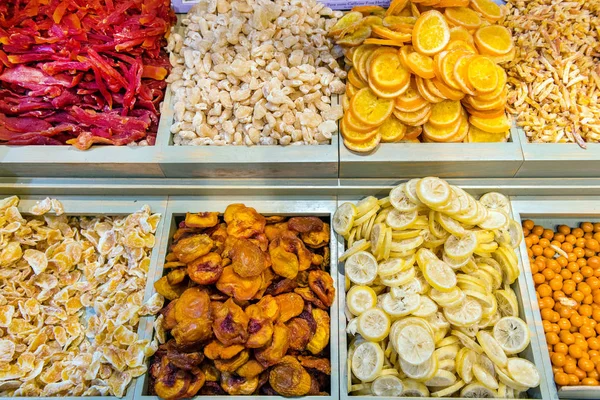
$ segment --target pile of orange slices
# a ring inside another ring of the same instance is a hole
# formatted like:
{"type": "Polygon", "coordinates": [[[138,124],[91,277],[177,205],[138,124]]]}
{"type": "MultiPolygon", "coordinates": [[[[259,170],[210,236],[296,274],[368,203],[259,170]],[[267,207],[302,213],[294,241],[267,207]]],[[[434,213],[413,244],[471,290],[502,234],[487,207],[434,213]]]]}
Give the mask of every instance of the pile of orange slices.
{"type": "Polygon", "coordinates": [[[377,6],[359,6],[344,15],[328,32],[344,50],[346,64],[349,68],[346,94],[342,100],[345,113],[340,126],[345,145],[350,150],[363,153],[375,150],[381,142],[500,142],[508,140],[510,123],[505,111],[507,96],[507,76],[500,64],[513,61],[515,50],[510,32],[498,23],[504,16],[504,9],[490,0],[393,0],[387,10],[377,6]]]}

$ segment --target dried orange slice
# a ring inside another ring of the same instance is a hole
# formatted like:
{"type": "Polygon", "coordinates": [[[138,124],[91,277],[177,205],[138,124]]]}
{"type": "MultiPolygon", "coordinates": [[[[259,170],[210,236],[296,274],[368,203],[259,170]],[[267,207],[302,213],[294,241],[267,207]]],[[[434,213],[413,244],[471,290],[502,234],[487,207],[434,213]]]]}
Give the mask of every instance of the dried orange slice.
{"type": "Polygon", "coordinates": [[[401,40],[397,40],[373,38],[369,38],[365,40],[364,41],[365,44],[373,44],[385,46],[392,46],[399,47],[404,46],[406,42],[410,41],[412,36],[409,34],[403,34],[405,39],[401,40]]]}
{"type": "Polygon", "coordinates": [[[450,30],[448,24],[441,13],[435,10],[430,10],[420,15],[415,24],[412,37],[412,43],[415,50],[424,55],[431,56],[443,50],[450,40],[450,30]]]}
{"type": "Polygon", "coordinates": [[[477,92],[484,93],[488,93],[492,91],[497,87],[498,81],[498,77],[495,68],[495,63],[490,59],[484,56],[475,56],[468,65],[467,70],[467,78],[469,82],[477,92]]]}
{"type": "Polygon", "coordinates": [[[374,5],[365,5],[363,6],[356,6],[351,9],[352,12],[359,12],[364,16],[368,16],[374,14],[378,15],[385,14],[385,10],[383,7],[374,5]]]}
{"type": "Polygon", "coordinates": [[[377,35],[382,38],[400,42],[404,42],[409,41],[413,36],[409,33],[405,33],[397,32],[388,28],[381,26],[373,26],[371,31],[377,35]]]}
{"type": "Polygon", "coordinates": [[[410,11],[412,16],[417,18],[421,16],[421,12],[417,6],[414,2],[411,2],[410,5],[410,11]]]}
{"type": "Polygon", "coordinates": [[[352,98],[350,110],[354,117],[360,122],[367,125],[379,125],[383,123],[386,118],[390,116],[394,108],[394,101],[392,100],[378,98],[370,88],[363,88],[352,98]]]}
{"type": "Polygon", "coordinates": [[[516,49],[514,46],[511,51],[508,53],[504,55],[499,56],[495,56],[489,55],[490,58],[497,64],[505,63],[506,62],[510,62],[514,60],[516,53],[516,49]]]}
{"type": "Polygon", "coordinates": [[[500,108],[487,111],[482,111],[471,108],[466,105],[465,108],[469,114],[477,117],[489,119],[499,117],[505,113],[505,105],[500,108]]]}
{"type": "Polygon", "coordinates": [[[350,129],[343,118],[340,123],[340,130],[343,138],[351,141],[355,143],[361,143],[366,142],[372,139],[377,133],[379,129],[376,127],[367,132],[361,132],[350,129]]]}
{"type": "Polygon", "coordinates": [[[432,106],[432,111],[428,123],[436,128],[443,129],[454,126],[462,115],[463,109],[459,101],[445,100],[432,106]]]}
{"type": "Polygon", "coordinates": [[[355,68],[352,68],[348,73],[347,78],[348,82],[354,86],[360,89],[366,86],[366,84],[358,75],[355,68]]]}
{"type": "Polygon", "coordinates": [[[333,25],[328,34],[332,36],[337,36],[342,34],[345,30],[351,27],[360,22],[363,18],[362,13],[358,12],[348,12],[333,25]]]}
{"type": "Polygon", "coordinates": [[[461,26],[469,30],[473,30],[478,28],[481,24],[481,19],[479,15],[474,11],[469,8],[465,7],[454,7],[450,8],[446,8],[444,14],[444,15],[449,22],[457,26],[461,26]]]}
{"type": "Polygon", "coordinates": [[[502,8],[496,4],[491,0],[470,0],[470,7],[474,10],[482,14],[484,18],[488,19],[491,22],[495,22],[499,20],[504,15],[502,8]]]}
{"type": "Polygon", "coordinates": [[[369,79],[370,73],[370,65],[373,59],[374,59],[380,55],[387,52],[396,53],[397,49],[393,47],[383,46],[378,46],[375,50],[369,53],[364,56],[360,61],[359,71],[361,78],[364,73],[366,83],[369,79]]]}
{"type": "Polygon", "coordinates": [[[367,153],[375,150],[378,146],[381,140],[381,136],[378,132],[374,137],[369,140],[370,141],[360,143],[356,143],[346,139],[344,139],[344,144],[349,150],[362,153],[367,153]]]}
{"type": "Polygon", "coordinates": [[[511,34],[506,27],[498,25],[490,25],[479,28],[475,33],[474,38],[477,47],[482,54],[488,54],[496,56],[504,55],[510,52],[513,48],[513,44],[511,34]]]}
{"type": "Polygon", "coordinates": [[[485,101],[480,99],[476,96],[470,96],[466,101],[471,107],[477,110],[482,111],[489,111],[496,110],[501,107],[505,106],[507,98],[508,89],[506,87],[501,94],[497,99],[485,101]]]}
{"type": "Polygon", "coordinates": [[[405,8],[409,1],[410,0],[393,0],[385,13],[386,16],[397,15],[405,8]]]}
{"type": "Polygon", "coordinates": [[[483,118],[474,116],[470,116],[469,121],[471,124],[484,131],[491,133],[504,133],[510,129],[510,123],[505,113],[502,116],[494,118],[483,118]]]}
{"type": "Polygon", "coordinates": [[[420,2],[420,5],[424,7],[431,7],[436,6],[439,2],[441,0],[425,0],[420,2]]]}
{"type": "Polygon", "coordinates": [[[452,100],[460,100],[466,95],[462,91],[453,89],[440,80],[436,78],[430,80],[436,88],[442,93],[445,98],[452,100]]]}
{"type": "Polygon", "coordinates": [[[426,100],[431,103],[436,103],[440,102],[444,100],[444,98],[438,96],[430,91],[427,87],[425,83],[429,80],[425,80],[418,76],[416,77],[415,78],[415,82],[418,90],[422,97],[426,100]]]}
{"type": "Polygon", "coordinates": [[[431,106],[428,105],[423,108],[415,112],[403,112],[395,109],[393,112],[396,117],[403,123],[407,125],[413,126],[417,126],[422,125],[428,120],[431,113],[431,106]]]}
{"type": "Polygon", "coordinates": [[[467,142],[471,143],[490,142],[505,142],[509,136],[507,134],[503,134],[493,133],[487,132],[480,129],[475,126],[471,125],[467,137],[467,142]]]}
{"type": "Polygon", "coordinates": [[[351,98],[355,95],[358,90],[355,86],[348,82],[346,85],[346,93],[347,97],[351,98]]]}
{"type": "Polygon", "coordinates": [[[408,112],[414,112],[421,109],[430,103],[422,97],[418,90],[413,80],[408,89],[401,95],[396,98],[394,103],[395,108],[401,111],[408,112]]]}
{"type": "Polygon", "coordinates": [[[434,141],[439,142],[443,142],[448,140],[454,136],[459,130],[461,124],[460,113],[459,117],[452,125],[444,127],[437,127],[428,122],[423,125],[423,132],[425,136],[434,141]]]}
{"type": "Polygon", "coordinates": [[[453,76],[461,91],[467,94],[471,95],[475,95],[474,89],[469,82],[467,78],[467,69],[469,64],[474,56],[475,55],[464,53],[457,61],[454,67],[453,76]]]}
{"type": "Polygon", "coordinates": [[[369,83],[385,91],[395,91],[407,85],[410,81],[410,73],[401,63],[397,52],[385,52],[379,54],[371,59],[369,71],[369,83]]]}
{"type": "Polygon", "coordinates": [[[467,7],[469,4],[469,0],[440,0],[440,2],[435,6],[436,8],[455,7],[467,7]]]}
{"type": "Polygon", "coordinates": [[[406,82],[404,86],[398,89],[394,90],[390,90],[382,89],[371,83],[371,81],[369,82],[369,86],[374,93],[379,97],[386,99],[394,99],[404,93],[408,88],[410,84],[410,77],[406,82]]]}
{"type": "Polygon", "coordinates": [[[345,95],[343,96],[342,97],[342,106],[345,114],[347,112],[350,106],[350,100],[349,96],[345,95]]]}
{"type": "Polygon", "coordinates": [[[467,115],[463,115],[461,118],[461,123],[458,131],[453,137],[448,140],[448,142],[462,142],[466,140],[468,133],[470,129],[470,125],[466,116],[467,115]]]}
{"type": "Polygon", "coordinates": [[[357,68],[357,72],[363,81],[368,82],[368,62],[372,54],[379,49],[379,46],[373,45],[362,45],[365,46],[369,46],[369,48],[365,49],[362,54],[357,60],[357,64],[355,64],[355,68],[357,68]]]}
{"type": "Polygon", "coordinates": [[[449,42],[449,43],[446,47],[447,52],[448,51],[455,50],[463,50],[469,53],[474,54],[478,54],[477,50],[474,46],[467,42],[462,40],[454,39],[449,42]]]}
{"type": "Polygon", "coordinates": [[[358,24],[361,26],[369,26],[372,28],[375,26],[382,26],[382,17],[380,16],[375,15],[371,15],[366,17],[358,24]]]}
{"type": "Polygon", "coordinates": [[[370,51],[373,51],[378,47],[374,45],[366,45],[364,44],[352,49],[353,51],[351,59],[353,65],[357,70],[360,63],[360,58],[370,51]]]}
{"type": "Polygon", "coordinates": [[[495,100],[502,95],[506,85],[507,81],[507,75],[505,71],[502,67],[496,66],[496,70],[498,77],[498,83],[496,89],[489,93],[477,96],[478,100],[487,101],[491,101],[495,100]]]}
{"type": "Polygon", "coordinates": [[[345,46],[358,46],[371,36],[371,26],[361,26],[355,31],[347,35],[342,38],[337,40],[337,44],[345,46]]]}
{"type": "Polygon", "coordinates": [[[450,29],[450,40],[461,40],[471,44],[474,44],[474,39],[470,32],[468,30],[461,26],[455,26],[450,29]]]}
{"type": "Polygon", "coordinates": [[[468,54],[462,50],[450,50],[440,61],[440,69],[441,75],[443,82],[452,88],[456,90],[461,91],[461,87],[456,80],[454,76],[454,69],[458,61],[463,55],[468,54]]]}
{"type": "Polygon", "coordinates": [[[417,18],[411,16],[407,16],[389,15],[391,16],[386,16],[383,20],[383,26],[390,28],[393,26],[398,25],[403,25],[401,24],[413,26],[416,22],[417,18]]]}
{"type": "Polygon", "coordinates": [[[443,94],[436,86],[433,82],[433,79],[427,80],[423,80],[424,85],[429,92],[435,96],[440,98],[444,100],[449,98],[443,94]]]}
{"type": "Polygon", "coordinates": [[[417,52],[411,52],[406,58],[406,65],[414,74],[419,76],[425,79],[430,79],[435,77],[434,67],[434,63],[432,58],[421,54],[417,52]]]}
{"type": "Polygon", "coordinates": [[[421,135],[422,131],[422,127],[418,126],[414,127],[407,127],[407,130],[404,136],[404,140],[412,140],[416,139],[421,135]]]}
{"type": "Polygon", "coordinates": [[[405,125],[403,124],[392,114],[379,128],[379,133],[381,134],[381,138],[383,142],[396,142],[404,138],[407,129],[405,125]]]}

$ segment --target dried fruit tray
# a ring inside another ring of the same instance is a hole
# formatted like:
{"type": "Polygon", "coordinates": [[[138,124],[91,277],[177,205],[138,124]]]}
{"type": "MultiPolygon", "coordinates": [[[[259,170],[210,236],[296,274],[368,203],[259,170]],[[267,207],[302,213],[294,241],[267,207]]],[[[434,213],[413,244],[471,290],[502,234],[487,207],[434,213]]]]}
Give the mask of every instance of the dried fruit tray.
{"type": "MultiPolygon", "coordinates": [[[[528,278],[531,279],[528,273],[528,267],[524,266],[522,253],[519,255],[520,277],[513,283],[512,288],[517,296],[519,307],[519,315],[531,329],[531,342],[521,355],[536,365],[540,371],[541,381],[540,386],[527,392],[529,398],[540,399],[547,399],[556,398],[556,389],[552,390],[553,380],[549,358],[545,366],[544,359],[545,343],[540,343],[546,339],[540,339],[538,333],[541,328],[541,320],[538,314],[536,319],[534,306],[531,297],[528,278]]],[[[339,295],[338,300],[338,306],[340,341],[339,345],[341,377],[340,384],[340,396],[342,400],[354,398],[369,399],[375,400],[381,397],[375,396],[352,396],[348,394],[348,378],[352,374],[348,370],[348,340],[345,332],[346,328],[345,307],[345,296],[339,295]]],[[[342,263],[338,267],[338,293],[345,293],[344,267],[342,263]]],[[[353,202],[360,201],[360,197],[338,196],[338,204],[348,201],[353,202]]],[[[342,254],[345,250],[344,238],[337,236],[338,254],[342,254]]],[[[385,191],[371,194],[380,198],[386,196],[388,192],[385,191]]],[[[518,220],[519,216],[513,205],[513,218],[518,220]]],[[[534,290],[533,301],[535,301],[535,292],[534,290]]]]}
{"type": "MultiPolygon", "coordinates": [[[[596,198],[586,199],[571,199],[567,200],[549,197],[518,197],[513,197],[512,204],[514,217],[518,222],[527,219],[531,219],[537,224],[548,227],[555,227],[562,224],[570,226],[576,226],[583,221],[600,222],[600,210],[598,206],[600,199],[596,198]]],[[[536,296],[535,286],[529,265],[526,244],[522,242],[520,248],[520,257],[524,262],[524,277],[529,297],[528,302],[531,306],[529,312],[533,317],[533,324],[536,330],[540,348],[541,363],[535,362],[544,376],[542,381],[547,384],[550,398],[577,399],[598,399],[600,395],[600,387],[578,386],[563,387],[558,389],[554,382],[550,357],[544,332],[540,310],[536,296]]]]}
{"type": "MultiPolygon", "coordinates": [[[[151,253],[150,270],[151,272],[157,264],[159,259],[158,244],[162,242],[163,223],[167,205],[167,196],[155,196],[139,198],[125,197],[114,197],[110,199],[98,196],[60,196],[59,200],[64,207],[65,215],[69,216],[119,216],[132,214],[140,210],[143,205],[149,205],[152,212],[160,214],[161,218],[155,233],[156,245],[151,253]]],[[[19,209],[24,216],[31,215],[29,211],[37,202],[43,200],[45,196],[20,196],[19,209]]],[[[137,334],[143,340],[152,330],[152,321],[147,317],[141,317],[138,325],[137,334]]],[[[144,293],[144,304],[152,294],[152,282],[149,275],[144,293]]],[[[128,399],[133,399],[136,378],[134,377],[123,398],[128,399]]],[[[98,400],[108,398],[117,399],[113,396],[88,396],[79,398],[94,399],[98,400]]],[[[88,313],[87,317],[94,315],[88,313]]]]}
{"type": "Polygon", "coordinates": [[[523,162],[520,139],[514,126],[510,135],[510,141],[505,143],[384,143],[372,154],[361,155],[350,151],[340,142],[340,179],[365,178],[379,177],[384,178],[392,178],[400,176],[408,178],[426,176],[439,176],[447,178],[473,178],[484,177],[489,178],[514,177],[523,162]]]}
{"type": "MultiPolygon", "coordinates": [[[[258,212],[266,216],[273,215],[300,216],[316,216],[332,218],[336,208],[336,202],[333,196],[315,198],[314,200],[296,200],[286,197],[267,200],[260,198],[227,196],[209,199],[205,197],[171,197],[164,215],[164,225],[161,233],[162,241],[158,244],[158,259],[155,267],[150,270],[148,278],[149,282],[154,282],[163,276],[165,257],[171,243],[171,238],[177,228],[176,218],[183,216],[188,212],[223,212],[230,204],[243,202],[246,206],[255,208],[258,212]]],[[[330,311],[330,335],[331,387],[329,396],[304,396],[303,399],[339,399],[339,391],[340,373],[337,342],[338,332],[338,303],[340,297],[336,296],[330,311]]],[[[158,400],[159,397],[148,395],[149,380],[147,373],[135,382],[135,399],[158,400]]],[[[330,273],[334,281],[334,287],[338,288],[337,255],[338,244],[332,229],[330,246],[331,252],[330,273]]],[[[151,339],[153,333],[152,320],[146,324],[146,338],[151,339]]],[[[221,398],[240,400],[250,398],[247,396],[217,396],[221,398]]],[[[146,295],[150,296],[155,292],[151,284],[146,295]]],[[[215,396],[196,396],[196,398],[212,398],[215,396]]],[[[284,398],[279,396],[268,396],[268,398],[279,399],[284,398]]]]}
{"type": "Polygon", "coordinates": [[[598,177],[597,171],[600,166],[600,144],[596,143],[586,143],[586,150],[574,143],[533,143],[529,142],[522,128],[517,128],[517,135],[520,141],[524,159],[523,164],[514,177],[522,177],[598,177]]]}

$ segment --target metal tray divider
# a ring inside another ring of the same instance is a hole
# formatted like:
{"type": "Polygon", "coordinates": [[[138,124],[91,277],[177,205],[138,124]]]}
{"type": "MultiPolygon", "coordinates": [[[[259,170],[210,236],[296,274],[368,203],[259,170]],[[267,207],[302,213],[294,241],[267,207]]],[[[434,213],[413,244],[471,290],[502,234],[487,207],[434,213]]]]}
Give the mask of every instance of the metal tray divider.
{"type": "MultiPolygon", "coordinates": [[[[108,199],[98,196],[57,196],[65,208],[65,215],[74,217],[89,216],[108,216],[127,215],[140,210],[142,206],[146,204],[150,206],[153,213],[162,214],[155,234],[156,242],[155,247],[152,251],[150,267],[146,284],[145,293],[149,293],[148,286],[152,286],[154,281],[150,281],[150,275],[158,259],[157,247],[162,238],[163,223],[167,205],[167,196],[151,196],[138,198],[126,197],[108,199]]],[[[32,215],[28,210],[38,202],[42,200],[47,196],[21,196],[18,208],[23,215],[32,215]]],[[[73,400],[95,400],[118,399],[114,396],[67,396],[61,398],[73,400]]],[[[141,317],[138,326],[137,333],[140,339],[145,339],[147,334],[147,317],[141,317]]],[[[122,399],[132,400],[134,396],[136,383],[141,379],[134,377],[122,399]]],[[[37,400],[47,399],[47,397],[21,397],[26,400],[37,400]]],[[[144,302],[150,297],[145,296],[144,302]]],[[[9,397],[0,397],[3,400],[9,397]]]]}
{"type": "MultiPolygon", "coordinates": [[[[217,211],[223,213],[228,205],[241,202],[248,206],[253,207],[260,213],[266,215],[280,215],[299,216],[304,215],[327,216],[332,218],[336,208],[335,196],[320,196],[307,200],[307,196],[299,197],[290,196],[280,197],[266,197],[248,196],[242,197],[226,196],[188,197],[170,197],[165,215],[165,222],[162,232],[153,279],[158,279],[162,276],[165,257],[170,244],[172,235],[176,231],[175,217],[190,212],[217,211]]],[[[338,307],[339,299],[337,295],[330,309],[330,347],[331,369],[331,387],[329,396],[302,396],[304,400],[328,399],[333,400],[339,399],[339,381],[340,377],[338,349],[336,345],[338,335],[338,307]]],[[[337,243],[335,235],[331,227],[330,258],[330,273],[334,281],[334,287],[338,286],[337,259],[337,243]]],[[[134,400],[160,400],[157,396],[146,395],[148,382],[148,373],[139,378],[135,385],[134,400]]],[[[259,400],[286,399],[281,396],[228,396],[198,396],[194,398],[201,398],[239,400],[246,400],[250,398],[259,400]]],[[[153,316],[148,322],[149,340],[153,335],[153,316]]],[[[154,294],[153,286],[149,286],[147,294],[154,294]]]]}
{"type": "MultiPolygon", "coordinates": [[[[583,222],[582,219],[593,221],[600,221],[600,197],[577,197],[568,199],[556,197],[542,197],[516,196],[510,199],[515,217],[519,223],[522,218],[531,219],[538,224],[554,225],[564,223],[572,226],[576,223],[583,222]]],[[[520,246],[520,252],[519,256],[522,260],[529,299],[528,300],[531,306],[530,311],[532,315],[540,348],[539,354],[542,367],[540,371],[549,397],[553,399],[561,398],[568,399],[600,399],[600,388],[594,388],[583,386],[562,387],[559,391],[554,381],[550,356],[547,347],[539,306],[536,295],[535,286],[529,265],[526,245],[523,240],[520,246]]]]}

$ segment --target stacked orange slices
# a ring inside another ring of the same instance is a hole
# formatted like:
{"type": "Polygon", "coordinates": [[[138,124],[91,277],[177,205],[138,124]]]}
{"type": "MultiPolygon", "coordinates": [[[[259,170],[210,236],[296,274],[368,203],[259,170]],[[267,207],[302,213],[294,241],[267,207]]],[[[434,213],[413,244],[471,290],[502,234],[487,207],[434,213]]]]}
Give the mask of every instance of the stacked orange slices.
{"type": "Polygon", "coordinates": [[[332,27],[329,33],[344,49],[345,61],[349,68],[346,95],[343,99],[345,113],[341,125],[341,131],[346,147],[355,152],[371,152],[382,142],[499,142],[507,140],[510,122],[505,112],[507,97],[507,76],[500,64],[513,60],[515,51],[510,31],[497,23],[504,15],[504,9],[490,0],[393,0],[387,10],[377,6],[362,6],[353,8],[332,27]]]}

